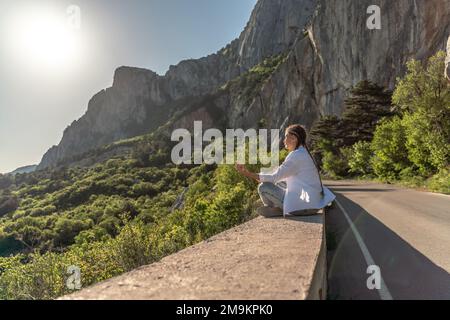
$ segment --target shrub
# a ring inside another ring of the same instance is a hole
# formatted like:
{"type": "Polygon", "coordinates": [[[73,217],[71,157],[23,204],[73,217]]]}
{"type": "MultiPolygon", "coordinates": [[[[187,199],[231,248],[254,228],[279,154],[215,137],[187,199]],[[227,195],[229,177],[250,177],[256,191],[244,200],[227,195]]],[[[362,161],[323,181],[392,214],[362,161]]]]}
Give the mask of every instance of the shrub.
{"type": "Polygon", "coordinates": [[[353,151],[348,163],[350,168],[349,171],[356,174],[367,175],[371,174],[373,171],[370,162],[372,155],[371,143],[366,141],[360,141],[352,146],[353,151]]]}
{"type": "Polygon", "coordinates": [[[393,103],[404,112],[403,123],[407,140],[406,144],[410,161],[416,165],[422,175],[428,175],[446,167],[450,158],[449,148],[450,134],[450,85],[444,75],[446,53],[441,50],[424,64],[412,59],[407,64],[408,73],[401,79],[397,79],[397,83],[393,98],[393,103]]]}
{"type": "Polygon", "coordinates": [[[138,222],[128,224],[123,228],[118,236],[113,241],[114,254],[117,258],[117,261],[120,267],[124,270],[131,270],[137,267],[154,262],[156,260],[157,254],[156,248],[157,246],[157,241],[155,229],[147,227],[143,223],[138,221],[138,222]]]}
{"type": "Polygon", "coordinates": [[[420,174],[424,175],[424,176],[437,171],[443,168],[447,165],[449,157],[449,144],[442,132],[433,129],[425,114],[421,111],[417,111],[411,114],[405,114],[402,123],[405,129],[406,139],[406,146],[409,160],[419,169],[420,174]]]}
{"type": "Polygon", "coordinates": [[[65,218],[61,218],[56,221],[55,227],[55,231],[57,235],[54,241],[56,247],[60,246],[64,247],[73,244],[75,238],[81,231],[86,230],[93,226],[91,221],[72,220],[65,218]]]}
{"type": "Polygon", "coordinates": [[[16,197],[12,196],[8,197],[0,197],[0,217],[1,217],[7,214],[15,211],[19,207],[19,203],[16,197]]]}
{"type": "Polygon", "coordinates": [[[441,169],[437,174],[436,174],[429,178],[427,182],[427,187],[432,191],[450,194],[450,167],[449,167],[441,169]]]}
{"type": "Polygon", "coordinates": [[[333,179],[338,179],[343,177],[347,175],[349,168],[348,161],[349,153],[349,149],[345,148],[341,148],[341,154],[337,154],[329,151],[324,152],[322,162],[322,167],[325,173],[325,175],[333,179]]]}
{"type": "Polygon", "coordinates": [[[376,175],[380,178],[386,180],[394,180],[398,178],[401,171],[411,165],[408,159],[406,145],[405,129],[400,118],[397,116],[390,119],[385,119],[376,129],[373,141],[371,145],[374,155],[371,160],[371,164],[376,175]]]}

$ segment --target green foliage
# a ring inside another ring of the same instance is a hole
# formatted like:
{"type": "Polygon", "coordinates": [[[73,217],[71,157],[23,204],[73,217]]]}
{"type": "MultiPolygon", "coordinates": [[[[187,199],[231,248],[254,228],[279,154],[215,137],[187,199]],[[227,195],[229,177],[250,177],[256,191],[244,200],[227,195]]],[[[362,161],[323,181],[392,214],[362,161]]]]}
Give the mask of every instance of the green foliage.
{"type": "MultiPolygon", "coordinates": [[[[255,183],[237,173],[233,166],[175,166],[165,163],[159,167],[133,159],[138,153],[131,153],[129,158],[114,158],[89,168],[64,168],[49,172],[37,172],[20,176],[9,186],[11,190],[2,190],[3,196],[18,196],[19,207],[0,220],[0,245],[14,242],[16,256],[0,258],[0,299],[50,299],[70,292],[66,285],[68,266],[80,267],[84,287],[152,262],[245,221],[253,217],[253,207],[257,196],[255,183]],[[174,209],[173,204],[179,201],[181,205],[174,209]]],[[[3,248],[5,253],[13,253],[12,248],[3,248]]],[[[253,165],[252,170],[258,170],[260,165],[253,165]]]]}
{"type": "Polygon", "coordinates": [[[92,221],[85,221],[74,219],[63,218],[57,220],[54,227],[54,231],[56,232],[56,236],[54,240],[55,247],[65,247],[73,244],[75,236],[77,236],[81,231],[89,229],[92,227],[92,221]]]}
{"type": "Polygon", "coordinates": [[[450,194],[450,167],[449,167],[441,169],[441,170],[436,174],[431,177],[426,181],[426,185],[431,191],[440,192],[447,194],[450,194]]]}
{"type": "Polygon", "coordinates": [[[447,167],[450,159],[449,147],[450,137],[450,87],[444,76],[445,56],[444,52],[438,52],[435,56],[431,57],[426,66],[418,61],[413,60],[407,63],[408,72],[403,79],[399,79],[392,99],[398,110],[402,111],[402,118],[396,118],[392,123],[383,125],[376,131],[378,135],[372,144],[375,154],[373,161],[375,172],[379,178],[396,179],[423,181],[420,177],[414,178],[418,173],[422,177],[430,176],[447,167]]]}
{"type": "Polygon", "coordinates": [[[400,172],[404,169],[411,165],[408,159],[406,145],[405,129],[402,123],[402,121],[398,116],[391,119],[383,121],[377,128],[371,145],[374,155],[371,160],[371,164],[376,175],[382,179],[391,180],[398,179],[400,172]]]}
{"type": "MultiPolygon", "coordinates": [[[[352,152],[349,148],[359,141],[370,141],[377,125],[383,117],[391,117],[394,113],[391,109],[391,92],[369,81],[362,81],[350,90],[350,95],[345,99],[342,119],[334,115],[323,116],[316,122],[310,132],[312,148],[312,153],[321,165],[323,170],[326,175],[332,178],[344,177],[351,173],[358,173],[359,168],[352,170],[349,162],[352,158],[350,154],[352,152]]],[[[360,157],[360,153],[356,156],[360,157]]]]}
{"type": "Polygon", "coordinates": [[[320,159],[325,152],[333,152],[339,158],[341,148],[353,146],[357,141],[369,141],[372,139],[376,126],[383,117],[390,117],[395,114],[391,106],[391,92],[369,81],[361,81],[351,89],[349,95],[344,102],[344,111],[341,118],[331,115],[321,117],[314,125],[310,133],[313,152],[312,153],[320,159]]]}
{"type": "MultiPolygon", "coordinates": [[[[75,238],[77,243],[69,247],[67,251],[59,254],[52,252],[30,254],[25,263],[16,256],[12,258],[0,258],[0,297],[8,299],[49,299],[71,292],[66,288],[67,267],[73,265],[78,266],[81,270],[83,287],[140,266],[154,262],[165,256],[227,229],[250,218],[253,204],[256,196],[254,183],[251,189],[246,188],[248,181],[238,175],[232,167],[223,165],[214,172],[209,172],[203,167],[194,168],[192,174],[197,177],[186,196],[184,209],[175,211],[163,217],[155,224],[146,224],[138,219],[132,219],[129,214],[123,216],[119,233],[115,238],[110,237],[98,227],[82,231],[75,238]]],[[[56,222],[57,238],[60,242],[71,242],[77,229],[87,228],[89,221],[63,219],[56,222]]],[[[114,217],[117,213],[115,203],[105,208],[104,214],[114,217]]],[[[101,198],[95,200],[96,206],[101,198]]]]}
{"type": "Polygon", "coordinates": [[[341,119],[334,116],[323,117],[317,121],[311,131],[314,156],[321,160],[324,172],[330,177],[335,178],[355,174],[370,177],[374,174],[380,180],[395,181],[400,180],[410,186],[428,186],[434,190],[445,192],[448,179],[445,175],[450,159],[450,84],[444,76],[445,58],[444,52],[438,52],[435,56],[431,57],[426,64],[413,60],[407,63],[408,72],[403,78],[399,78],[392,98],[393,106],[391,107],[389,92],[368,81],[363,81],[354,87],[345,101],[345,110],[341,119]],[[349,157],[342,151],[351,146],[352,150],[349,157]]]}
{"type": "Polygon", "coordinates": [[[18,208],[19,204],[17,198],[14,196],[0,196],[0,217],[8,214],[15,211],[18,208]]]}
{"type": "Polygon", "coordinates": [[[359,141],[352,146],[352,154],[348,162],[349,168],[349,172],[356,174],[359,174],[365,176],[371,174],[373,170],[370,163],[370,159],[372,158],[372,154],[371,143],[366,141],[359,141]]]}
{"type": "Polygon", "coordinates": [[[362,81],[350,90],[350,96],[345,99],[344,104],[344,110],[340,125],[340,146],[351,146],[359,141],[371,141],[376,126],[381,119],[385,117],[390,117],[394,115],[391,105],[391,99],[392,93],[369,81],[362,81]]]}
{"type": "Polygon", "coordinates": [[[405,113],[402,123],[405,128],[406,142],[406,146],[408,153],[409,160],[419,169],[420,174],[425,175],[435,172],[443,168],[448,164],[449,156],[449,141],[443,133],[432,128],[431,123],[427,121],[427,118],[423,111],[417,111],[411,114],[409,113],[405,113]]]}
{"type": "Polygon", "coordinates": [[[408,154],[410,159],[424,176],[439,171],[448,165],[450,157],[449,149],[450,133],[450,86],[444,76],[445,62],[445,53],[441,51],[434,56],[430,58],[426,66],[418,61],[412,60],[407,64],[408,72],[404,79],[399,79],[393,98],[394,103],[404,112],[404,125],[406,129],[408,154]]]}
{"type": "Polygon", "coordinates": [[[263,85],[284,61],[287,58],[285,54],[278,55],[267,58],[259,64],[253,67],[247,72],[241,75],[237,78],[229,82],[221,88],[224,90],[230,90],[237,93],[245,106],[249,106],[253,100],[259,93],[263,85]]]}
{"type": "Polygon", "coordinates": [[[335,154],[329,151],[327,151],[324,153],[322,161],[323,165],[323,170],[325,175],[333,179],[338,179],[344,177],[348,174],[349,170],[349,164],[348,166],[349,159],[352,155],[352,148],[341,148],[338,155],[335,154]]]}
{"type": "Polygon", "coordinates": [[[330,152],[335,153],[339,150],[338,142],[341,137],[341,120],[337,117],[333,115],[328,115],[322,117],[315,123],[310,132],[310,138],[312,146],[312,152],[316,157],[321,158],[325,152],[330,152]]]}
{"type": "MultiPolygon", "coordinates": [[[[152,262],[245,221],[253,217],[253,207],[257,197],[255,183],[239,175],[232,166],[173,166],[168,161],[170,142],[161,132],[118,142],[93,153],[111,152],[118,148],[128,148],[128,153],[88,167],[60,168],[12,176],[0,175],[0,254],[13,256],[0,258],[0,299],[50,299],[70,292],[66,286],[68,266],[79,266],[84,287],[152,262]]],[[[321,118],[311,132],[315,155],[321,160],[325,174],[335,178],[344,177],[350,174],[374,175],[386,180],[402,179],[414,184],[425,184],[432,190],[449,192],[449,114],[448,83],[442,81],[442,53],[431,59],[426,70],[417,62],[410,62],[408,74],[398,84],[393,98],[400,116],[390,117],[389,93],[368,82],[356,86],[346,103],[348,107],[343,119],[328,117],[321,118]],[[380,121],[383,115],[389,116],[380,121]]],[[[283,61],[284,56],[277,56],[267,60],[227,86],[233,86],[248,103],[256,96],[262,85],[283,61]]],[[[259,165],[254,165],[250,169],[257,172],[259,165]]]]}
{"type": "Polygon", "coordinates": [[[396,88],[393,97],[394,104],[404,112],[413,113],[417,111],[421,111],[425,114],[427,114],[428,120],[435,128],[449,132],[450,113],[450,91],[448,81],[444,78],[445,62],[445,52],[439,51],[435,56],[431,57],[426,65],[416,60],[412,60],[407,63],[407,67],[408,71],[404,78],[398,78],[396,88]]]}
{"type": "Polygon", "coordinates": [[[118,265],[124,270],[131,270],[140,266],[151,263],[157,260],[157,248],[158,242],[156,236],[157,235],[149,226],[145,226],[143,222],[137,222],[125,225],[118,237],[116,237],[113,243],[114,254],[117,258],[118,265]]]}

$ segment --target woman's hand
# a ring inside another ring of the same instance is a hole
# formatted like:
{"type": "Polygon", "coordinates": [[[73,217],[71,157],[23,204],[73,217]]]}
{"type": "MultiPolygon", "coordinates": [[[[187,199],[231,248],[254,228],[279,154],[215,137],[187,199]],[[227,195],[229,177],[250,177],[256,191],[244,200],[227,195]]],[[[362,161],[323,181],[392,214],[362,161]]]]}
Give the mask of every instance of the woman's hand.
{"type": "Polygon", "coordinates": [[[245,165],[240,164],[236,164],[235,167],[238,172],[247,177],[253,179],[257,181],[259,181],[259,175],[248,171],[245,166],[245,165]]]}
{"type": "Polygon", "coordinates": [[[235,166],[236,170],[242,174],[244,174],[248,172],[248,171],[245,166],[246,165],[240,164],[236,164],[235,166]]]}

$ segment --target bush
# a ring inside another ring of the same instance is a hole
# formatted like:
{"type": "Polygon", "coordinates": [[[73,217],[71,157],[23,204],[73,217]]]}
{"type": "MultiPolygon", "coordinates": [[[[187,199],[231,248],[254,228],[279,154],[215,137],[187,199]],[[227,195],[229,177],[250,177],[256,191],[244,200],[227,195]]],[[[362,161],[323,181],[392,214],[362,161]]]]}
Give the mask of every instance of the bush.
{"type": "Polygon", "coordinates": [[[352,173],[364,175],[370,175],[373,171],[370,162],[372,155],[371,143],[364,141],[360,141],[352,146],[353,151],[348,163],[350,168],[349,171],[352,173]]]}
{"type": "Polygon", "coordinates": [[[157,240],[155,232],[155,229],[147,227],[141,222],[134,223],[130,223],[125,226],[120,233],[114,240],[114,254],[117,258],[117,262],[122,269],[128,271],[143,265],[151,263],[155,261],[157,257],[157,253],[156,249],[157,245],[157,240]]]}
{"type": "Polygon", "coordinates": [[[447,165],[449,157],[449,144],[442,132],[434,130],[427,119],[427,115],[421,111],[417,111],[411,114],[405,114],[402,123],[405,129],[406,139],[406,146],[409,160],[418,168],[420,174],[424,176],[442,169],[447,165]]]}
{"type": "Polygon", "coordinates": [[[429,178],[427,182],[427,187],[432,191],[439,192],[447,194],[450,194],[450,167],[449,167],[442,169],[436,174],[429,178]]]}
{"type": "Polygon", "coordinates": [[[106,228],[99,226],[97,226],[93,228],[88,230],[81,231],[75,238],[75,244],[80,245],[87,244],[95,242],[104,241],[110,239],[110,235],[106,229],[106,228]]]}
{"type": "Polygon", "coordinates": [[[444,75],[446,53],[441,50],[428,60],[426,65],[413,59],[407,63],[408,71],[404,78],[398,79],[393,98],[395,105],[403,111],[403,123],[407,140],[406,144],[410,161],[416,165],[422,175],[428,175],[444,168],[448,165],[450,158],[449,147],[450,135],[450,85],[444,75]]]}
{"type": "MultiPolygon", "coordinates": [[[[20,255],[8,258],[0,258],[0,299],[50,299],[71,292],[66,288],[67,266],[80,267],[83,287],[112,277],[142,265],[152,263],[160,258],[236,225],[252,217],[252,208],[257,197],[256,183],[238,174],[233,166],[217,166],[146,168],[136,167],[136,160],[113,159],[103,164],[99,164],[92,168],[74,168],[58,171],[42,171],[15,177],[10,190],[0,190],[0,197],[11,197],[16,195],[21,207],[0,220],[0,239],[14,238],[26,247],[20,255]],[[172,206],[186,186],[190,186],[180,199],[181,207],[172,211],[172,206]]],[[[256,164],[251,170],[259,169],[256,164]]]]}
{"type": "Polygon", "coordinates": [[[169,224],[167,227],[159,231],[159,235],[160,235],[157,248],[157,256],[161,257],[165,255],[171,254],[177,252],[191,244],[191,238],[187,230],[181,225],[176,224],[172,225],[169,224]]]}
{"type": "Polygon", "coordinates": [[[0,197],[0,217],[1,217],[7,214],[15,211],[19,207],[19,203],[16,197],[12,196],[8,197],[0,197]]]}
{"type": "Polygon", "coordinates": [[[386,180],[394,180],[399,178],[399,173],[404,169],[410,166],[411,164],[408,159],[406,145],[405,129],[400,118],[397,116],[391,119],[386,119],[376,128],[374,138],[371,145],[374,155],[371,160],[371,164],[376,175],[380,178],[386,180]]]}
{"type": "Polygon", "coordinates": [[[55,231],[57,235],[55,239],[54,238],[54,243],[56,247],[64,247],[73,244],[75,238],[81,231],[86,230],[92,227],[91,222],[89,221],[73,220],[65,218],[60,218],[55,225],[55,231]]]}
{"type": "Polygon", "coordinates": [[[150,196],[155,196],[157,193],[155,189],[155,187],[152,183],[144,182],[140,182],[142,183],[135,184],[132,188],[133,194],[138,197],[139,196],[147,195],[150,196]]]}
{"type": "Polygon", "coordinates": [[[340,154],[336,154],[329,151],[324,152],[322,162],[322,167],[325,173],[325,175],[333,179],[338,179],[344,177],[348,174],[349,170],[349,166],[348,162],[351,155],[351,150],[348,148],[340,148],[340,154]]]}
{"type": "Polygon", "coordinates": [[[213,235],[228,229],[244,220],[243,218],[246,213],[245,211],[244,202],[246,198],[246,192],[242,183],[227,191],[219,192],[214,198],[212,203],[206,208],[205,215],[206,220],[205,225],[205,239],[213,235]]]}

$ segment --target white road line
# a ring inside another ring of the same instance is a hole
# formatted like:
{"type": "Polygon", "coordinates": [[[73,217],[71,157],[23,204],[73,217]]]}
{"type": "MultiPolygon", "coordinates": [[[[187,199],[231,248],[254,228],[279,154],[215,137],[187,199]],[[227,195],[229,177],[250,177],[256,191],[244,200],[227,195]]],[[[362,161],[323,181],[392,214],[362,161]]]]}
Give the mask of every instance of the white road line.
{"type": "MultiPolygon", "coordinates": [[[[362,238],[357,229],[350,218],[347,212],[336,198],[336,202],[343,213],[346,219],[350,226],[353,233],[362,252],[364,256],[366,262],[368,266],[372,265],[376,265],[376,264],[362,238]]],[[[380,275],[381,288],[378,292],[382,300],[393,300],[392,296],[382,276],[380,275]]]]}

